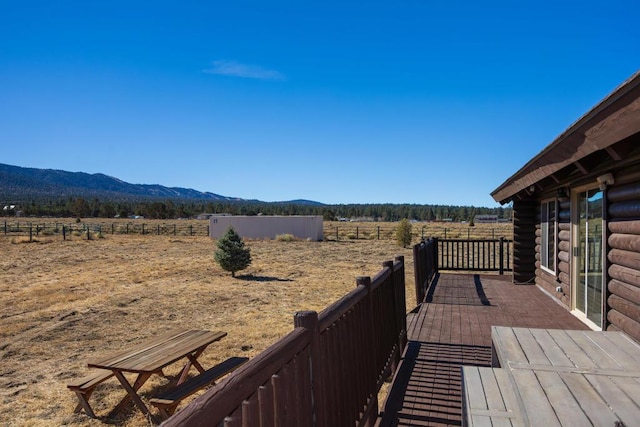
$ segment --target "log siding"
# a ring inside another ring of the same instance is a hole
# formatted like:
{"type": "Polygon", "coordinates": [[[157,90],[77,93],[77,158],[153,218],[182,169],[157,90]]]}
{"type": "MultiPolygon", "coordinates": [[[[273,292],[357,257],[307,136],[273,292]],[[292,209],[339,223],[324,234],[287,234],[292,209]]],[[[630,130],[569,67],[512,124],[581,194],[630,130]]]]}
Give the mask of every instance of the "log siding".
{"type": "Polygon", "coordinates": [[[607,289],[608,293],[607,330],[621,330],[640,342],[640,181],[625,183],[625,176],[629,177],[637,168],[619,172],[621,184],[612,186],[607,192],[608,212],[608,248],[607,259],[609,263],[607,289]]]}

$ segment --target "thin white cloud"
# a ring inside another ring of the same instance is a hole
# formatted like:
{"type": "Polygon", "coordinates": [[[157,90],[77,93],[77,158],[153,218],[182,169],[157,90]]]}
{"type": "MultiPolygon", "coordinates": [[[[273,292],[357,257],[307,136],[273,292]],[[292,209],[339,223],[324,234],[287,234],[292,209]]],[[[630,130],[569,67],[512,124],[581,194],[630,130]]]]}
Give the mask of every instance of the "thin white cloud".
{"type": "Polygon", "coordinates": [[[279,81],[286,80],[286,76],[278,71],[264,68],[259,66],[239,63],[235,61],[227,60],[217,60],[212,62],[213,67],[202,71],[206,73],[236,77],[264,80],[279,81]]]}

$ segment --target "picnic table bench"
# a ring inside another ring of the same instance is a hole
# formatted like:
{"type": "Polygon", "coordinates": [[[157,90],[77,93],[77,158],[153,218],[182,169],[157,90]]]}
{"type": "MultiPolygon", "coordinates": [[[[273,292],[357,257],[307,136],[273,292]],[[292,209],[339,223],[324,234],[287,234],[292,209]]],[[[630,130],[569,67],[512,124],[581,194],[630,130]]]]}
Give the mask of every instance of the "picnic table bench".
{"type": "Polygon", "coordinates": [[[151,399],[149,403],[157,407],[163,418],[166,419],[172,415],[181,401],[201,389],[213,383],[225,375],[233,371],[250,359],[243,357],[232,357],[201,373],[191,378],[174,388],[170,389],[151,399]]]}
{"type": "Polygon", "coordinates": [[[92,373],[87,376],[68,385],[68,388],[75,392],[79,401],[75,411],[84,409],[88,416],[95,417],[88,400],[96,386],[112,376],[116,377],[127,393],[113,411],[117,412],[132,399],[136,406],[146,415],[150,415],[149,411],[137,392],[153,374],[165,375],[162,369],[182,359],[187,359],[186,363],[181,372],[177,383],[182,384],[187,378],[189,370],[194,367],[202,374],[205,370],[197,359],[210,344],[225,337],[227,332],[215,332],[200,330],[175,330],[160,335],[130,348],[87,363],[89,368],[97,368],[96,372],[92,373]],[[132,385],[127,379],[124,373],[133,373],[138,375],[132,385]]]}
{"type": "Polygon", "coordinates": [[[109,370],[96,370],[86,376],[75,380],[66,385],[67,387],[76,394],[79,402],[74,409],[74,413],[79,413],[84,409],[85,413],[91,418],[95,418],[95,414],[92,409],[89,403],[89,399],[93,392],[96,386],[114,376],[113,372],[109,370]]]}
{"type": "Polygon", "coordinates": [[[634,426],[640,418],[640,345],[621,332],[578,331],[498,327],[492,328],[493,368],[464,367],[462,371],[463,377],[463,425],[480,425],[488,420],[496,424],[517,425],[574,426],[585,425],[634,426]],[[494,398],[496,393],[506,399],[501,403],[494,398]],[[492,385],[492,374],[496,378],[492,385]]]}

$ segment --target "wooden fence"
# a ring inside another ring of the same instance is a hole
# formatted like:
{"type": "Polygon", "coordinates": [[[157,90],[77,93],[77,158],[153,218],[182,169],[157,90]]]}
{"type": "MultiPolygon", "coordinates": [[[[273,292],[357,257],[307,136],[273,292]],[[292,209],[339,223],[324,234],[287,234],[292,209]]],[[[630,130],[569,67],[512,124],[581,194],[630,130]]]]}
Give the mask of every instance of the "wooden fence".
{"type": "Polygon", "coordinates": [[[373,426],[378,414],[377,395],[384,381],[395,370],[406,342],[405,270],[403,257],[398,257],[393,261],[385,262],[381,271],[374,277],[358,277],[355,289],[320,313],[309,311],[295,313],[293,331],[264,351],[165,422],[162,426],[328,426],[373,426]]]}

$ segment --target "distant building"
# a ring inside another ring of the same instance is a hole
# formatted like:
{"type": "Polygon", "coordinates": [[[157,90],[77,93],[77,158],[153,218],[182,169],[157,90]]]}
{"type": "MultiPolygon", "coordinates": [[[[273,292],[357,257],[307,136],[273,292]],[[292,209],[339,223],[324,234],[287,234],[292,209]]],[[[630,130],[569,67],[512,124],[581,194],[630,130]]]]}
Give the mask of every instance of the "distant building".
{"type": "Polygon", "coordinates": [[[201,213],[195,218],[198,220],[207,220],[215,216],[230,216],[233,214],[227,213],[201,213]]]}
{"type": "Polygon", "coordinates": [[[243,238],[260,239],[275,239],[277,235],[290,234],[297,238],[318,241],[323,240],[323,220],[322,216],[270,216],[266,215],[252,216],[221,216],[215,215],[210,218],[210,237],[216,239],[220,237],[231,227],[243,238]]]}
{"type": "Polygon", "coordinates": [[[474,218],[474,223],[497,223],[498,221],[498,216],[496,215],[476,215],[474,218]]]}

